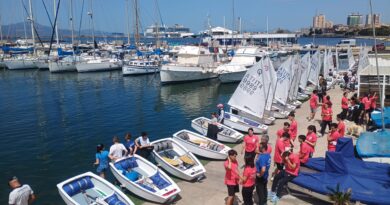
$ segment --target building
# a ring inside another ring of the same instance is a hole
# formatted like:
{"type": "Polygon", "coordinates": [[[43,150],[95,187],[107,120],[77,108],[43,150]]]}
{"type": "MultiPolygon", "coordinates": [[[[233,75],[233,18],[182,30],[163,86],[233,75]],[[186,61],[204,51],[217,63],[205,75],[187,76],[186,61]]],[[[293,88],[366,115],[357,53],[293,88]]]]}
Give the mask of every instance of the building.
{"type": "Polygon", "coordinates": [[[328,29],[333,28],[333,24],[334,25],[332,21],[326,21],[325,24],[325,28],[328,29]]]}
{"type": "Polygon", "coordinates": [[[325,15],[321,14],[319,15],[317,15],[313,17],[313,28],[318,29],[320,29],[325,28],[326,18],[325,20],[325,15]]]}
{"type": "Polygon", "coordinates": [[[347,20],[347,25],[350,27],[358,27],[363,25],[363,16],[361,14],[357,14],[351,13],[353,14],[348,15],[347,20]]]}
{"type": "Polygon", "coordinates": [[[381,25],[380,19],[380,15],[378,14],[372,14],[374,15],[369,14],[367,15],[366,16],[366,27],[371,27],[372,25],[372,21],[374,21],[375,28],[376,27],[380,27],[381,25]]]}
{"type": "Polygon", "coordinates": [[[174,26],[168,27],[164,25],[165,26],[160,26],[152,25],[145,30],[144,35],[145,37],[149,38],[153,38],[157,36],[157,32],[158,33],[158,37],[163,38],[176,38],[192,36],[195,34],[193,33],[191,33],[189,28],[182,26],[184,25],[175,24],[174,26]]]}

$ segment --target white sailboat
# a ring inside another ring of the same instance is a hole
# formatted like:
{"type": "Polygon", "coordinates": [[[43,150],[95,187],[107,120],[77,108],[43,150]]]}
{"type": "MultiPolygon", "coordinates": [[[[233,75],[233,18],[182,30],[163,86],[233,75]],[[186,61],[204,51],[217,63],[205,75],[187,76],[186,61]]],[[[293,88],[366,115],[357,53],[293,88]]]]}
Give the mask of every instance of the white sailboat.
{"type": "Polygon", "coordinates": [[[208,49],[198,46],[183,46],[178,53],[178,58],[177,62],[167,64],[162,66],[160,73],[161,83],[165,83],[182,82],[191,81],[204,80],[218,77],[218,74],[214,72],[219,65],[214,58],[214,54],[211,54],[208,49]]]}
{"type": "Polygon", "coordinates": [[[354,67],[356,63],[352,52],[352,48],[350,47],[349,46],[347,52],[348,60],[349,70],[352,70],[354,67]]]}
{"type": "Polygon", "coordinates": [[[288,97],[288,103],[298,108],[299,107],[301,106],[302,102],[301,103],[298,99],[297,101],[298,93],[299,88],[298,90],[299,83],[302,73],[300,64],[300,60],[301,60],[299,55],[295,55],[293,58],[292,62],[292,66],[291,70],[292,76],[291,84],[289,88],[288,97]]]}

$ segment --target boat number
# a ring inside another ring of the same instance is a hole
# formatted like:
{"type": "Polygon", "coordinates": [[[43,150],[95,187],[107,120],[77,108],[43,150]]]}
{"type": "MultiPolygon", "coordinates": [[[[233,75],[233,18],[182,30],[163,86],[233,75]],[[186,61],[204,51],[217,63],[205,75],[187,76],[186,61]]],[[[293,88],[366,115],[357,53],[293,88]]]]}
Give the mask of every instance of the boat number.
{"type": "Polygon", "coordinates": [[[242,80],[239,86],[243,91],[250,95],[253,95],[255,91],[260,90],[263,88],[263,84],[258,80],[256,78],[249,74],[246,74],[242,80]]]}

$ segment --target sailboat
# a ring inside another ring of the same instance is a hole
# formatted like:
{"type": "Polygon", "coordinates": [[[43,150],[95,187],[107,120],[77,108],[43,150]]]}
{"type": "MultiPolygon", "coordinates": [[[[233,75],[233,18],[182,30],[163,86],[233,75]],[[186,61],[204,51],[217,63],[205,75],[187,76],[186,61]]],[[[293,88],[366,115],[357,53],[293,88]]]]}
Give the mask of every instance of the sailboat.
{"type": "Polygon", "coordinates": [[[291,74],[292,72],[292,78],[291,83],[289,88],[288,97],[288,103],[298,108],[299,107],[302,105],[302,101],[301,103],[298,99],[297,101],[298,95],[298,91],[299,83],[302,73],[303,73],[301,69],[300,60],[301,60],[299,55],[295,55],[293,58],[292,63],[291,74]]]}

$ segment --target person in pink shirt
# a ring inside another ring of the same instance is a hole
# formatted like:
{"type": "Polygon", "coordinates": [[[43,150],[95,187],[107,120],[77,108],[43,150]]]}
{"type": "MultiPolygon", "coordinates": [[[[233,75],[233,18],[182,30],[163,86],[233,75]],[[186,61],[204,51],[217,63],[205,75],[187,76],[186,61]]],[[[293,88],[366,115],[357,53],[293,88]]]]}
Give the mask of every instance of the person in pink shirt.
{"type": "Polygon", "coordinates": [[[330,108],[327,102],[323,107],[321,115],[322,116],[321,129],[320,134],[321,132],[321,136],[323,136],[325,132],[326,126],[328,125],[330,131],[330,125],[332,122],[332,116],[333,114],[331,106],[330,108]]]}
{"type": "Polygon", "coordinates": [[[337,140],[341,137],[341,136],[337,130],[338,125],[336,123],[332,123],[331,125],[331,129],[330,133],[329,133],[327,138],[328,142],[328,151],[336,151],[337,140]]]}
{"type": "Polygon", "coordinates": [[[291,146],[286,146],[287,142],[289,143],[290,141],[290,136],[288,133],[284,133],[280,139],[277,139],[277,141],[275,145],[274,160],[275,166],[276,164],[275,169],[272,174],[272,178],[274,176],[281,171],[282,171],[284,166],[283,163],[282,153],[287,150],[291,148],[291,146]]]}
{"type": "Polygon", "coordinates": [[[343,116],[340,114],[338,114],[337,117],[338,124],[337,129],[341,137],[344,137],[345,135],[345,124],[343,116]]]}
{"type": "Polygon", "coordinates": [[[308,120],[309,121],[313,120],[318,107],[318,101],[317,90],[314,90],[311,96],[309,102],[310,100],[310,116],[307,118],[308,120]]]}
{"type": "Polygon", "coordinates": [[[316,142],[317,141],[316,128],[314,125],[309,125],[307,129],[308,131],[307,133],[305,142],[311,146],[312,148],[312,153],[311,151],[310,157],[312,157],[315,150],[316,142]]]}
{"type": "Polygon", "coordinates": [[[284,124],[283,128],[279,129],[276,134],[278,138],[281,138],[283,134],[283,133],[287,132],[288,134],[290,127],[290,123],[286,122],[284,122],[284,124]]]}
{"type": "Polygon", "coordinates": [[[341,114],[344,118],[345,119],[347,115],[349,106],[348,93],[349,92],[344,92],[343,95],[341,102],[342,111],[341,114]]]}
{"type": "Polygon", "coordinates": [[[373,95],[370,95],[369,101],[370,105],[370,109],[368,111],[368,118],[370,122],[371,120],[371,114],[376,108],[376,103],[378,96],[377,98],[376,93],[375,91],[373,95]]]}
{"type": "Polygon", "coordinates": [[[280,198],[284,187],[287,183],[295,178],[298,174],[300,166],[300,160],[299,156],[291,151],[287,151],[282,154],[282,155],[285,166],[285,170],[276,175],[273,181],[271,190],[272,200],[273,203],[277,203],[280,198]]]}
{"type": "Polygon", "coordinates": [[[244,205],[253,205],[253,193],[255,185],[256,173],[256,168],[254,162],[254,158],[250,157],[246,157],[248,158],[245,158],[245,165],[242,176],[240,176],[240,178],[242,186],[242,195],[244,203],[244,205]]]}
{"type": "Polygon", "coordinates": [[[266,153],[271,154],[272,152],[272,148],[271,144],[267,143],[269,142],[269,136],[267,134],[263,134],[265,135],[262,135],[259,146],[258,147],[257,152],[255,153],[260,154],[260,146],[263,144],[268,146],[266,146],[267,148],[266,153]]]}
{"type": "Polygon", "coordinates": [[[369,120],[370,115],[369,114],[371,106],[370,95],[366,93],[362,99],[361,102],[363,103],[364,107],[364,116],[366,124],[368,123],[370,119],[369,120]]]}
{"type": "Polygon", "coordinates": [[[243,144],[241,154],[244,154],[244,150],[245,152],[244,158],[250,156],[254,158],[256,157],[256,151],[258,147],[259,141],[259,137],[256,135],[254,135],[253,130],[254,129],[250,128],[248,130],[248,135],[245,136],[243,140],[243,144]]]}
{"type": "Polygon", "coordinates": [[[238,163],[236,159],[237,155],[236,151],[232,149],[228,151],[228,157],[224,164],[224,167],[226,171],[225,176],[224,182],[227,187],[228,191],[228,196],[226,204],[229,205],[233,205],[234,200],[235,196],[235,193],[239,192],[239,180],[238,163]]]}
{"type": "Polygon", "coordinates": [[[308,160],[310,157],[310,153],[312,153],[312,148],[306,141],[306,136],[304,135],[300,135],[299,134],[298,139],[300,143],[300,149],[299,153],[300,165],[304,165],[308,160]]]}
{"type": "Polygon", "coordinates": [[[288,116],[288,120],[289,119],[291,123],[290,122],[289,132],[291,139],[292,142],[294,142],[296,138],[298,132],[298,128],[297,121],[295,119],[295,114],[292,110],[288,116]]]}

